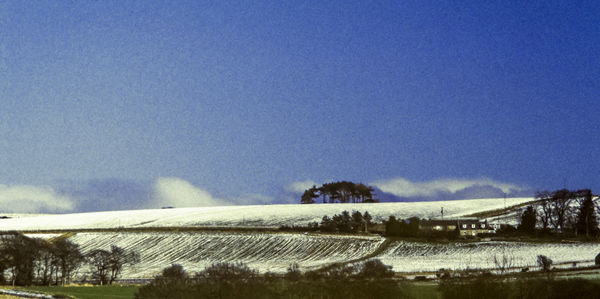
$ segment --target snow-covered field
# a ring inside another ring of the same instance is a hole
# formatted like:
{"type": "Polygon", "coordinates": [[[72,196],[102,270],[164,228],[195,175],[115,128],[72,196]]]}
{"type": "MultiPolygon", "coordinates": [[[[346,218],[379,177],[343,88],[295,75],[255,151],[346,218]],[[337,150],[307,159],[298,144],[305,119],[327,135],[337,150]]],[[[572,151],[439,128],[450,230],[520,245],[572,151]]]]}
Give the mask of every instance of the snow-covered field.
{"type": "Polygon", "coordinates": [[[457,217],[532,201],[534,198],[508,198],[505,205],[504,199],[480,199],[426,202],[407,202],[364,204],[322,204],[302,205],[298,204],[278,205],[226,206],[215,207],[137,210],[100,212],[51,215],[42,215],[31,217],[8,219],[0,219],[0,231],[15,230],[57,230],[101,228],[166,227],[199,227],[203,226],[254,227],[278,227],[282,225],[305,225],[309,222],[318,221],[325,215],[338,214],[345,210],[350,212],[354,210],[362,212],[368,211],[377,222],[386,219],[391,215],[401,218],[417,217],[424,218],[436,218],[440,216],[440,211],[443,206],[445,217],[457,217]]]}
{"type": "MultiPolygon", "coordinates": [[[[70,236],[70,240],[80,245],[84,253],[94,249],[109,249],[112,244],[138,252],[141,257],[141,263],[124,270],[122,278],[151,278],[164,268],[174,263],[183,265],[192,274],[215,262],[242,262],[264,273],[268,271],[279,273],[285,272],[290,263],[298,263],[303,270],[313,269],[337,262],[350,261],[367,257],[384,244],[384,238],[377,236],[346,236],[274,232],[270,233],[260,232],[210,231],[178,232],[176,227],[260,227],[273,228],[283,225],[305,225],[309,222],[318,221],[325,215],[338,214],[345,210],[369,211],[376,221],[387,219],[391,214],[401,219],[416,216],[422,218],[436,218],[443,206],[445,217],[458,217],[475,213],[505,208],[504,199],[481,199],[438,202],[385,203],[369,204],[338,204],[239,206],[122,211],[53,215],[42,215],[13,219],[0,219],[0,230],[42,231],[38,234],[30,233],[30,237],[53,238],[60,234],[42,232],[46,230],[94,229],[99,228],[110,230],[106,232],[80,232],[70,236]],[[135,232],[109,231],[118,228],[139,228],[174,227],[172,231],[151,230],[135,232]]],[[[586,243],[462,242],[445,244],[394,241],[375,257],[392,266],[395,271],[404,273],[437,271],[442,268],[452,270],[497,268],[494,258],[508,257],[508,265],[518,271],[520,267],[535,267],[538,255],[546,255],[561,267],[570,267],[574,261],[579,266],[590,265],[600,250],[600,243],[586,243]]],[[[533,198],[511,198],[506,200],[506,206],[530,202],[533,198]]]]}
{"type": "Polygon", "coordinates": [[[190,273],[200,271],[211,264],[217,262],[243,262],[263,273],[269,271],[279,273],[285,272],[291,264],[298,263],[304,270],[322,266],[329,263],[346,261],[361,257],[372,252],[384,241],[381,237],[331,236],[278,233],[177,233],[173,232],[155,233],[148,233],[79,233],[69,238],[73,242],[80,245],[81,250],[85,253],[94,249],[102,249],[109,250],[111,245],[115,245],[140,253],[141,263],[125,269],[122,278],[151,278],[157,274],[164,268],[173,264],[180,264],[190,273]]]}
{"type": "Polygon", "coordinates": [[[389,248],[376,257],[382,260],[385,264],[392,265],[394,270],[400,272],[421,272],[436,271],[442,268],[452,270],[479,269],[495,269],[499,267],[494,261],[494,255],[501,262],[505,256],[507,261],[506,266],[518,268],[525,267],[537,267],[537,255],[544,255],[553,260],[554,265],[566,263],[565,267],[570,267],[572,263],[576,262],[578,266],[588,266],[594,264],[594,258],[600,251],[600,243],[536,243],[514,242],[489,242],[441,244],[431,243],[420,243],[399,241],[393,243],[389,248]]]}
{"type": "MultiPolygon", "coordinates": [[[[164,268],[172,264],[181,264],[190,273],[200,271],[210,264],[218,262],[243,262],[263,273],[267,272],[284,273],[289,265],[297,262],[302,270],[309,270],[325,266],[332,263],[349,261],[363,258],[377,250],[383,243],[385,239],[377,236],[349,236],[291,233],[175,232],[104,232],[100,233],[78,233],[68,238],[73,242],[80,245],[83,253],[96,249],[110,249],[111,244],[140,253],[141,262],[134,266],[125,268],[122,277],[126,279],[150,278],[158,274],[164,268]]],[[[442,268],[452,270],[479,269],[495,269],[499,267],[494,261],[494,255],[501,261],[505,256],[512,271],[519,271],[523,266],[535,269],[538,255],[545,255],[553,260],[556,267],[572,267],[571,263],[576,262],[578,267],[591,265],[596,254],[600,253],[600,243],[538,243],[512,242],[434,243],[395,241],[375,257],[386,264],[393,266],[393,270],[401,273],[434,272],[442,268]]],[[[29,234],[30,237],[52,238],[57,236],[52,234],[29,234]]],[[[87,269],[81,269],[82,275],[87,269]]]]}

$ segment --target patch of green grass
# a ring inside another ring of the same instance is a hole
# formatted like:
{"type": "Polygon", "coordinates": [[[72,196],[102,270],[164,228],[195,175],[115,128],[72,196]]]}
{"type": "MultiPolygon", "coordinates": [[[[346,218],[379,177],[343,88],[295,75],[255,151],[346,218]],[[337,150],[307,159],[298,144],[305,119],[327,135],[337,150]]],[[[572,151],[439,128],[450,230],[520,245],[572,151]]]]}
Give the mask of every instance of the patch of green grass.
{"type": "Polygon", "coordinates": [[[94,299],[98,298],[113,299],[128,299],[133,298],[139,287],[140,286],[130,286],[110,285],[108,286],[64,286],[66,287],[58,286],[35,286],[19,288],[26,291],[41,292],[53,295],[65,295],[79,299],[94,299]]]}
{"type": "Polygon", "coordinates": [[[419,299],[441,299],[443,295],[439,292],[438,283],[422,283],[408,282],[403,284],[402,283],[402,288],[410,298],[419,299]]]}

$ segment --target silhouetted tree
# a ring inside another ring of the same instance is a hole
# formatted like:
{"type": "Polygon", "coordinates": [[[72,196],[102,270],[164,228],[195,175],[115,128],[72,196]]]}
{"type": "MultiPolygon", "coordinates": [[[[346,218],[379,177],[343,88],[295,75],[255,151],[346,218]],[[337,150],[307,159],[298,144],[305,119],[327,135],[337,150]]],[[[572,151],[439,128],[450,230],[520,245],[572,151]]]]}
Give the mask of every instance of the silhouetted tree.
{"type": "Polygon", "coordinates": [[[332,203],[341,202],[339,203],[376,202],[376,201],[373,197],[374,188],[361,183],[357,184],[352,182],[345,181],[326,183],[318,188],[315,186],[304,191],[301,198],[301,203],[314,203],[317,198],[322,197],[323,204],[327,202],[332,203]]]}
{"type": "Polygon", "coordinates": [[[110,262],[111,255],[109,251],[101,249],[96,249],[89,252],[86,256],[88,262],[92,268],[92,278],[98,280],[102,286],[109,282],[109,278],[110,262]]]}
{"type": "Polygon", "coordinates": [[[11,281],[12,285],[30,285],[33,283],[35,271],[35,260],[37,255],[39,243],[32,239],[20,234],[11,234],[2,237],[2,246],[0,249],[0,254],[5,265],[11,274],[11,281]]]}
{"type": "Polygon", "coordinates": [[[536,226],[536,211],[535,211],[533,206],[529,205],[522,214],[521,217],[521,221],[518,227],[518,230],[523,233],[532,235],[535,234],[536,226]]]}
{"type": "Polygon", "coordinates": [[[591,190],[586,189],[584,190],[580,190],[579,194],[583,196],[583,199],[580,204],[579,211],[577,217],[577,222],[576,226],[578,234],[588,237],[598,234],[598,222],[596,216],[594,203],[592,199],[593,196],[591,190]]]}
{"type": "Polygon", "coordinates": [[[324,216],[323,217],[320,225],[320,229],[323,231],[328,232],[332,232],[336,231],[336,225],[331,218],[326,215],[324,216]]]}
{"type": "Polygon", "coordinates": [[[135,295],[135,298],[154,299],[175,299],[198,298],[198,294],[197,294],[190,278],[188,274],[181,265],[174,264],[164,269],[163,269],[160,275],[156,276],[152,282],[142,287],[140,287],[135,295]]]}
{"type": "Polygon", "coordinates": [[[565,189],[561,189],[553,192],[552,197],[550,204],[552,208],[553,217],[550,218],[550,221],[555,231],[560,232],[566,229],[565,225],[569,216],[570,209],[571,209],[570,205],[573,199],[572,194],[569,190],[565,189]]]}
{"type": "Polygon", "coordinates": [[[58,265],[55,253],[55,249],[53,248],[52,244],[42,239],[33,239],[36,243],[37,251],[34,261],[35,275],[37,279],[37,283],[43,285],[50,285],[52,281],[53,277],[58,277],[58,265]]]}
{"type": "Polygon", "coordinates": [[[302,274],[297,263],[292,263],[287,269],[287,271],[285,275],[285,278],[292,281],[296,281],[301,279],[302,278],[302,274]]]}
{"type": "Polygon", "coordinates": [[[366,222],[362,214],[358,211],[353,211],[351,218],[351,230],[355,232],[366,231],[366,222]]]}
{"type": "Polygon", "coordinates": [[[332,217],[332,219],[338,231],[348,233],[353,231],[351,224],[351,217],[348,211],[343,211],[340,215],[337,214],[332,217]]]}
{"type": "Polygon", "coordinates": [[[551,270],[551,267],[553,263],[552,259],[551,259],[544,255],[538,255],[537,258],[537,263],[542,269],[542,271],[547,272],[551,270]]]}
{"type": "Polygon", "coordinates": [[[393,277],[394,273],[392,270],[392,266],[385,265],[381,261],[377,259],[372,259],[374,260],[369,260],[359,265],[359,272],[356,276],[368,279],[382,279],[389,278],[393,277]]]}
{"type": "Polygon", "coordinates": [[[79,249],[79,245],[75,244],[68,240],[64,238],[59,238],[52,243],[52,247],[55,261],[56,265],[56,275],[58,278],[58,273],[60,273],[60,281],[57,281],[57,285],[59,282],[63,284],[69,283],[72,276],[74,272],[78,269],[85,259],[79,249]]]}
{"type": "Polygon", "coordinates": [[[126,250],[118,246],[112,245],[111,248],[109,261],[110,277],[109,283],[112,284],[118,277],[121,271],[124,266],[138,263],[140,260],[139,254],[135,252],[126,250]]]}
{"type": "Polygon", "coordinates": [[[369,211],[365,211],[364,215],[363,216],[363,217],[367,224],[368,225],[372,223],[372,216],[367,212],[369,211]]]}
{"type": "Polygon", "coordinates": [[[538,214],[542,227],[543,231],[547,231],[550,226],[550,221],[552,217],[552,207],[550,203],[552,200],[552,194],[548,191],[537,191],[535,197],[540,207],[538,214]]]}
{"type": "Polygon", "coordinates": [[[313,187],[306,190],[304,192],[301,199],[301,203],[304,204],[311,204],[315,202],[315,199],[319,197],[318,193],[318,189],[313,184],[313,187]]]}

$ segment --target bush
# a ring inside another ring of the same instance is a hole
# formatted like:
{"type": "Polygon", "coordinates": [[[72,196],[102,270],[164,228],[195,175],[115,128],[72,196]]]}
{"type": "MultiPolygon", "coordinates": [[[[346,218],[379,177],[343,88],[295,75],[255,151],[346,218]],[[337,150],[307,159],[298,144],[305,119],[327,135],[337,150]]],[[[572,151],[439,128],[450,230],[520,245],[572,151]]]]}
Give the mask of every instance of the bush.
{"type": "Polygon", "coordinates": [[[541,267],[542,271],[547,272],[551,270],[551,268],[553,261],[549,258],[544,255],[538,255],[537,260],[537,264],[541,267]]]}
{"type": "Polygon", "coordinates": [[[299,266],[297,263],[293,263],[293,264],[289,266],[285,275],[285,278],[292,281],[296,281],[301,279],[302,278],[302,274],[300,270],[299,271],[299,266]]]}
{"type": "Polygon", "coordinates": [[[346,299],[363,298],[404,298],[405,295],[397,282],[389,278],[391,269],[376,259],[356,266],[339,265],[326,271],[312,271],[302,275],[297,265],[293,264],[289,267],[286,275],[282,277],[271,274],[265,274],[262,278],[257,271],[249,268],[245,264],[221,263],[213,264],[192,278],[178,265],[173,265],[166,269],[149,284],[140,288],[134,298],[236,298],[259,298],[263,299],[278,298],[342,298],[346,299]],[[368,275],[371,279],[364,279],[368,275]]]}
{"type": "Polygon", "coordinates": [[[135,298],[163,298],[167,299],[174,298],[195,298],[193,290],[190,286],[190,277],[181,265],[175,264],[164,269],[160,275],[156,276],[154,280],[149,284],[140,288],[135,295],[135,298]]]}
{"type": "Polygon", "coordinates": [[[356,276],[366,279],[376,279],[389,278],[393,277],[394,273],[392,270],[392,267],[384,264],[378,259],[373,259],[375,260],[370,260],[365,262],[359,266],[359,272],[356,276]]]}

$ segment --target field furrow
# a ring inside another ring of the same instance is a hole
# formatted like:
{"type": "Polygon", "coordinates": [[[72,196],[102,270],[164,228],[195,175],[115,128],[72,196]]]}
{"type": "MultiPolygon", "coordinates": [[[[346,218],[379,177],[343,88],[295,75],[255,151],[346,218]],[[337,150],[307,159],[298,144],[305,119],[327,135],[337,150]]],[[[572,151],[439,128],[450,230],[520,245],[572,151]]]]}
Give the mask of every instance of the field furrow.
{"type": "Polygon", "coordinates": [[[485,242],[440,244],[397,241],[390,245],[390,247],[377,257],[387,264],[392,265],[395,271],[404,272],[423,272],[436,271],[442,268],[453,270],[478,269],[496,269],[503,266],[511,268],[536,267],[537,255],[544,255],[553,260],[555,265],[570,266],[574,261],[579,266],[589,265],[600,251],[600,244],[596,243],[537,243],[515,242],[485,242]],[[498,262],[493,261],[495,256],[498,262]]]}
{"type": "Polygon", "coordinates": [[[112,244],[140,253],[141,263],[123,270],[123,278],[150,278],[157,274],[164,268],[174,263],[183,265],[189,272],[196,272],[213,263],[222,261],[247,263],[251,267],[256,268],[263,273],[268,271],[281,273],[285,271],[290,264],[297,263],[304,269],[310,269],[328,264],[362,257],[372,252],[384,241],[380,237],[360,237],[292,234],[282,233],[278,234],[217,233],[176,233],[172,232],[156,233],[78,233],[69,239],[78,244],[84,253],[96,249],[109,249],[112,244]]]}

